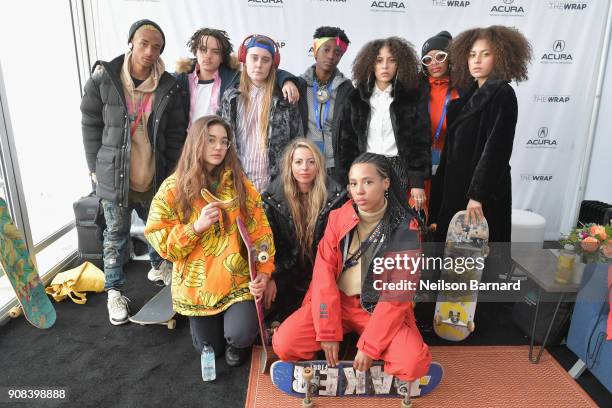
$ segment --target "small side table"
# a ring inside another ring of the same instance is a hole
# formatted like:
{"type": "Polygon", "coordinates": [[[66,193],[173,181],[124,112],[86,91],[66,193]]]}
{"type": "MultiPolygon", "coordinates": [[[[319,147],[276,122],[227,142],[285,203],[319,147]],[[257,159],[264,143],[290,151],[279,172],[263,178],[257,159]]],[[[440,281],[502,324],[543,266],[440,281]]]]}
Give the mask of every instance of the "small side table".
{"type": "Polygon", "coordinates": [[[528,244],[513,244],[511,250],[511,255],[513,262],[513,267],[508,277],[508,281],[517,268],[523,272],[538,285],[538,294],[536,304],[536,308],[531,330],[530,346],[529,351],[529,358],[532,363],[537,364],[540,360],[546,346],[550,332],[561,303],[565,297],[576,293],[579,288],[579,284],[571,283],[565,284],[561,284],[554,281],[554,277],[557,270],[558,257],[552,250],[546,249],[540,249],[528,244]],[[536,326],[539,312],[540,303],[542,296],[542,291],[558,296],[557,299],[555,310],[549,324],[540,349],[536,357],[533,356],[534,343],[536,326]]]}

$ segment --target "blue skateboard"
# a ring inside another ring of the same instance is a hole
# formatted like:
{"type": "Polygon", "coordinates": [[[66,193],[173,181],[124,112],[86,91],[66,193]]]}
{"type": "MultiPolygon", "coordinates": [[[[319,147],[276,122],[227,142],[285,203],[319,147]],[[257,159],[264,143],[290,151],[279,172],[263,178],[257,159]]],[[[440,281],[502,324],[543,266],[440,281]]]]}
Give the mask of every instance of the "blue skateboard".
{"type": "Polygon", "coordinates": [[[442,366],[436,362],[431,363],[428,374],[417,381],[409,383],[383,372],[383,361],[375,361],[367,372],[360,372],[353,369],[353,361],[342,361],[335,367],[329,367],[324,359],[311,361],[289,362],[277,361],[272,364],[270,371],[273,384],[281,391],[291,396],[305,398],[307,390],[310,397],[405,397],[421,397],[431,392],[441,383],[444,371],[442,366]]]}

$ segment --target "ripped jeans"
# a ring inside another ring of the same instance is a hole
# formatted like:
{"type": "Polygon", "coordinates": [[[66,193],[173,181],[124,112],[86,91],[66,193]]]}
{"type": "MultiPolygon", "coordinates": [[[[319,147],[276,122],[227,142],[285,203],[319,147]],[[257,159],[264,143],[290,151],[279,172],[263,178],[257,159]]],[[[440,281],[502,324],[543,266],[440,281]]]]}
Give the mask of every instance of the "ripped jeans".
{"type": "MultiPolygon", "coordinates": [[[[130,191],[128,207],[120,206],[118,204],[105,199],[101,199],[106,225],[103,235],[103,254],[105,281],[105,290],[114,289],[122,291],[124,285],[125,279],[123,268],[124,263],[129,259],[129,245],[132,210],[136,210],[138,216],[146,223],[153,194],[153,192],[148,193],[135,193],[130,191]]],[[[148,250],[152,267],[158,269],[163,260],[149,244],[148,250]]]]}

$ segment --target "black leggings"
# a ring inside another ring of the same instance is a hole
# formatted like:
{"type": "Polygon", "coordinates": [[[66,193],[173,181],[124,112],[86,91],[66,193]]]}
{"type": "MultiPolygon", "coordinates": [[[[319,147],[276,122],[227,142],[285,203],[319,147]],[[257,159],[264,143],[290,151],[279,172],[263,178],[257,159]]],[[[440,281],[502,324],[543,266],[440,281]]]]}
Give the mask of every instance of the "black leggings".
{"type": "Polygon", "coordinates": [[[255,340],[259,330],[256,309],[253,301],[242,301],[231,305],[225,312],[211,316],[205,316],[189,317],[190,329],[194,347],[199,354],[201,354],[205,342],[212,346],[215,351],[216,356],[222,355],[225,351],[225,347],[226,343],[238,348],[246,348],[252,345],[255,340]]]}

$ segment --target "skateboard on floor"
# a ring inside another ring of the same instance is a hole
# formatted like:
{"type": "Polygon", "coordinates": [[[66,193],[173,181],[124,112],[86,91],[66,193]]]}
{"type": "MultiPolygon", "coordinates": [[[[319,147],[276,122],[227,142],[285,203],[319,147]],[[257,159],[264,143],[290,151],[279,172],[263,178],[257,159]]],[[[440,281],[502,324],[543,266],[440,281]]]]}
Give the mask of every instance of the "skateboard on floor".
{"type": "Polygon", "coordinates": [[[26,246],[22,233],[17,229],[11,220],[6,202],[0,198],[0,267],[6,274],[20,306],[13,307],[9,312],[10,317],[15,318],[23,314],[29,323],[38,328],[44,329],[52,327],[56,320],[56,312],[46,292],[35,265],[26,246]]]}
{"type": "Polygon", "coordinates": [[[466,218],[466,211],[461,211],[454,215],[450,222],[446,238],[446,245],[444,253],[445,265],[448,259],[453,259],[454,268],[443,268],[440,277],[440,283],[448,285],[456,285],[456,288],[440,289],[438,293],[434,314],[434,330],[439,337],[452,341],[461,341],[468,337],[475,329],[474,319],[478,296],[478,290],[469,289],[476,283],[480,283],[483,271],[483,267],[476,262],[470,269],[455,263],[458,258],[471,259],[481,258],[483,260],[488,254],[488,243],[489,233],[488,224],[484,216],[478,224],[468,224],[466,218]]]}
{"type": "Polygon", "coordinates": [[[384,361],[374,361],[369,370],[365,372],[356,371],[353,367],[353,361],[340,361],[336,367],[329,367],[325,360],[292,362],[278,361],[272,363],[270,371],[273,384],[281,391],[291,396],[303,398],[303,407],[312,407],[312,397],[403,397],[401,407],[410,407],[410,398],[424,396],[430,393],[441,383],[444,372],[443,368],[438,362],[432,362],[427,375],[410,383],[383,372],[384,361]]]}
{"type": "MultiPolygon", "coordinates": [[[[240,217],[237,217],[237,224],[238,230],[244,244],[244,248],[246,251],[245,257],[248,261],[250,278],[253,280],[257,277],[256,262],[266,262],[268,257],[267,251],[268,249],[264,244],[257,249],[249,234],[247,227],[240,217]]],[[[276,325],[274,323],[271,328],[267,329],[265,323],[262,299],[255,299],[260,336],[260,340],[262,345],[261,359],[260,361],[261,373],[267,372],[271,362],[277,359],[273,352],[269,347],[271,346],[271,335],[276,325]]]]}
{"type": "Polygon", "coordinates": [[[129,317],[130,321],[141,325],[158,324],[167,326],[167,328],[172,330],[176,327],[175,312],[172,306],[172,302],[171,285],[167,285],[162,289],[142,307],[138,313],[129,317]]]}

